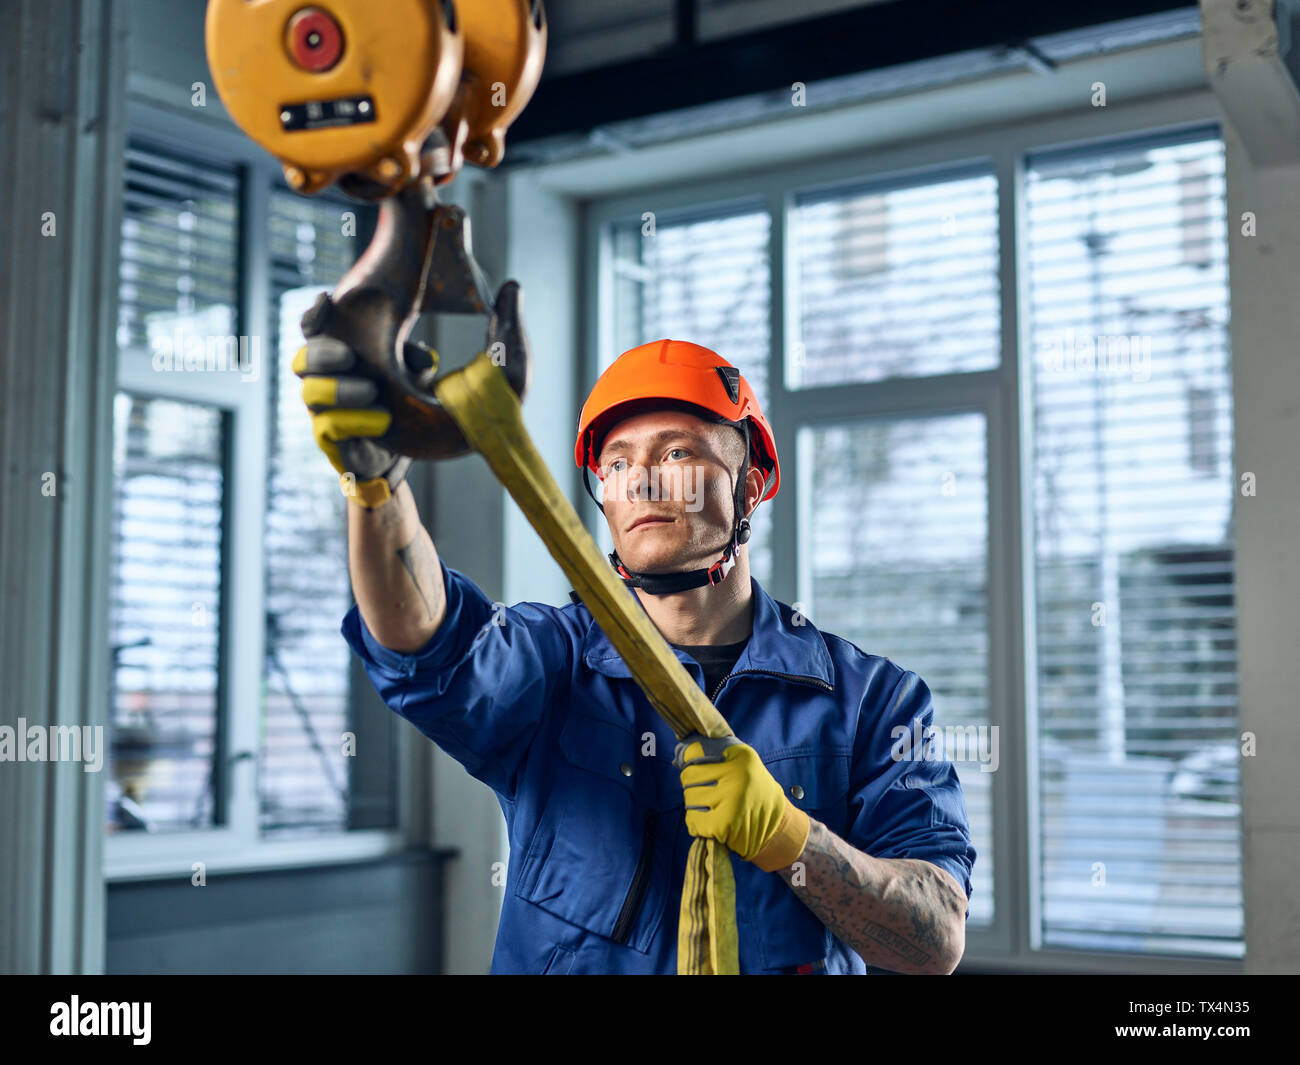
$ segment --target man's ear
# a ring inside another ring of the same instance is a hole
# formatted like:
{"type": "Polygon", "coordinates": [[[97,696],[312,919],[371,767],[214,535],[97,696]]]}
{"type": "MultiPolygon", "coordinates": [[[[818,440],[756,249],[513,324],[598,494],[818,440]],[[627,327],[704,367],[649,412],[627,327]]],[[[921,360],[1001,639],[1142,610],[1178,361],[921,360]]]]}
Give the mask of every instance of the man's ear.
{"type": "Polygon", "coordinates": [[[757,505],[762,492],[764,481],[763,470],[751,464],[747,472],[746,479],[745,499],[746,505],[746,516],[750,516],[757,505]]]}

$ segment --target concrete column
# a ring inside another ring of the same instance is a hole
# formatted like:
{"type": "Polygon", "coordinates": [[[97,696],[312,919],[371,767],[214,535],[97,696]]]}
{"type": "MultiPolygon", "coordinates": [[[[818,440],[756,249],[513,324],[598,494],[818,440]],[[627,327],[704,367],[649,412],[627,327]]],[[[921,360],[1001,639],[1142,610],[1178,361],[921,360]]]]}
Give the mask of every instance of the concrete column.
{"type": "MultiPolygon", "coordinates": [[[[5,7],[5,32],[0,35],[0,170],[5,238],[0,244],[0,669],[0,726],[35,728],[99,726],[106,744],[109,688],[107,633],[108,572],[112,503],[112,421],[116,368],[115,334],[123,155],[126,24],[124,0],[14,0],[5,7]]],[[[0,973],[97,973],[104,967],[103,775],[72,761],[4,761],[0,763],[0,973]]]]}
{"type": "Polygon", "coordinates": [[[1231,332],[1235,418],[1234,452],[1238,483],[1235,512],[1240,728],[1254,737],[1256,754],[1241,759],[1246,972],[1295,973],[1300,965],[1300,773],[1300,713],[1295,676],[1300,633],[1300,261],[1300,94],[1285,68],[1271,0],[1201,0],[1206,71],[1225,112],[1231,332]],[[1241,482],[1249,474],[1254,495],[1241,482]]]}

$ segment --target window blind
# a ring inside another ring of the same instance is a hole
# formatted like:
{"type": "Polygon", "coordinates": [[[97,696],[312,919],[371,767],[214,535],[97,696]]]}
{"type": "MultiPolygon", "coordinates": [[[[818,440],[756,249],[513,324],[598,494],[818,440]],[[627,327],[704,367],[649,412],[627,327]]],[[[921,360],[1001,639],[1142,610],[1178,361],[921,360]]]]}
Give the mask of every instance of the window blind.
{"type": "Polygon", "coordinates": [[[1033,413],[1042,933],[1045,944],[1081,948],[1241,957],[1243,946],[1232,513],[1234,490],[1223,148],[1217,135],[1204,133],[1028,159],[1026,190],[1033,413]]]}
{"type": "Polygon", "coordinates": [[[1000,329],[996,179],[989,173],[974,173],[927,181],[797,193],[788,226],[794,272],[790,282],[799,337],[786,354],[788,385],[795,388],[990,369],[999,363],[1000,329]]]}
{"type": "Polygon", "coordinates": [[[114,414],[114,502],[109,626],[112,678],[108,793],[105,798],[107,831],[164,831],[210,827],[214,818],[213,767],[218,720],[222,563],[224,420],[220,411],[198,405],[117,393],[114,414]]]}
{"type": "Polygon", "coordinates": [[[355,235],[366,219],[360,206],[300,196],[276,189],[270,195],[268,237],[271,260],[271,347],[274,357],[269,444],[270,465],[265,523],[266,698],[259,778],[261,831],[279,837],[391,824],[395,815],[392,714],[383,715],[381,735],[356,744],[354,757],[344,753],[344,732],[359,733],[353,714],[351,652],[339,634],[340,622],[352,603],[347,563],[345,502],[333,471],[313,438],[310,418],[301,400],[301,381],[291,369],[293,355],[304,342],[299,320],[321,292],[333,289],[361,251],[355,235]],[[351,772],[359,760],[387,768],[377,775],[387,782],[377,794],[358,794],[351,772]]]}
{"type": "Polygon", "coordinates": [[[126,149],[119,292],[118,344],[168,351],[184,346],[189,337],[226,336],[235,334],[236,287],[238,264],[238,176],[235,171],[158,151],[133,142],[126,149]]]}

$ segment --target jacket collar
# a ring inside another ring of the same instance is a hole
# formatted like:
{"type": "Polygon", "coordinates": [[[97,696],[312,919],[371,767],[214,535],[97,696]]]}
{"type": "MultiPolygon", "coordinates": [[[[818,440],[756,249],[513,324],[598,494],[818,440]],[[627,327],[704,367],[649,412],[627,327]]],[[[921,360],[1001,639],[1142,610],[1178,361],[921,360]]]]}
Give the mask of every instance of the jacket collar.
{"type": "MultiPolygon", "coordinates": [[[[779,673],[803,679],[820,681],[828,687],[833,687],[832,661],[824,639],[818,630],[804,617],[800,625],[794,623],[792,609],[770,597],[751,575],[751,590],[754,597],[753,631],[732,672],[755,670],[779,673]]],[[[582,658],[591,669],[610,677],[631,678],[630,671],[602,628],[592,617],[582,647],[582,658]]],[[[685,663],[691,660],[686,653],[670,646],[679,660],[685,663]]],[[[629,588],[629,592],[641,608],[637,594],[629,588]]],[[[583,605],[581,610],[591,615],[583,605]]]]}

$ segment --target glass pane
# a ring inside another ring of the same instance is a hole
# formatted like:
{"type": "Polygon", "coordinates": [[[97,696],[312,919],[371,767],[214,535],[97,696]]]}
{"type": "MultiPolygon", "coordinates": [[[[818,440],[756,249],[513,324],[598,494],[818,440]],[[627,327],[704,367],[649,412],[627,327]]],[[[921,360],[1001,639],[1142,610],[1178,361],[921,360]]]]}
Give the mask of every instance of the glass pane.
{"type": "Polygon", "coordinates": [[[993,919],[992,773],[998,766],[997,736],[989,730],[987,585],[988,511],[986,428],[983,414],[969,413],[949,416],[857,422],[802,429],[799,440],[800,469],[808,479],[799,542],[808,545],[808,616],[815,625],[918,674],[932,690],[935,709],[934,725],[961,779],[977,860],[973,871],[969,924],[986,925],[993,919]]]}
{"type": "Polygon", "coordinates": [[[212,774],[219,707],[219,680],[224,426],[221,411],[203,406],[118,393],[115,399],[114,436],[115,493],[110,618],[112,684],[110,770],[106,825],[108,831],[163,831],[211,827],[216,815],[212,774]]]}
{"type": "MultiPolygon", "coordinates": [[[[685,220],[657,219],[652,227],[640,219],[612,227],[616,351],[601,353],[601,372],[623,351],[662,338],[685,340],[710,348],[739,369],[754,391],[766,413],[768,406],[768,363],[771,345],[769,318],[771,276],[769,262],[770,216],[764,210],[685,220]]],[[[765,586],[771,578],[770,502],[758,506],[751,517],[752,535],[747,547],[752,575],[765,586]]],[[[779,453],[781,445],[781,426],[773,424],[779,453]]],[[[606,532],[603,536],[606,551],[613,549],[606,532]]]]}
{"type": "Polygon", "coordinates": [[[1119,146],[1091,154],[1033,158],[1027,174],[1035,452],[1034,467],[1043,938],[1051,946],[1241,957],[1243,949],[1232,513],[1234,489],[1223,150],[1217,137],[1179,144],[1119,146]]]}
{"type": "Polygon", "coordinates": [[[396,728],[393,714],[371,699],[363,716],[354,713],[351,654],[338,629],[352,601],[347,565],[345,503],[333,470],[313,439],[310,418],[301,400],[301,380],[292,373],[292,356],[303,343],[299,320],[321,292],[333,288],[358,255],[358,206],[306,198],[278,190],[272,193],[269,227],[274,304],[272,328],[277,370],[272,385],[270,460],[266,514],[266,697],[258,778],[261,833],[279,838],[355,828],[387,827],[396,824],[396,728]],[[345,732],[356,738],[345,754],[345,732]]]}
{"type": "Polygon", "coordinates": [[[183,361],[201,355],[207,365],[225,350],[213,342],[231,337],[234,333],[238,260],[238,176],[234,170],[159,153],[133,143],[127,150],[122,230],[117,341],[120,346],[148,347],[158,359],[183,361]]]}
{"type": "Polygon", "coordinates": [[[799,195],[790,216],[793,306],[797,335],[786,355],[788,386],[794,388],[991,369],[1000,363],[997,187],[994,175],[986,174],[922,184],[799,195]]]}

